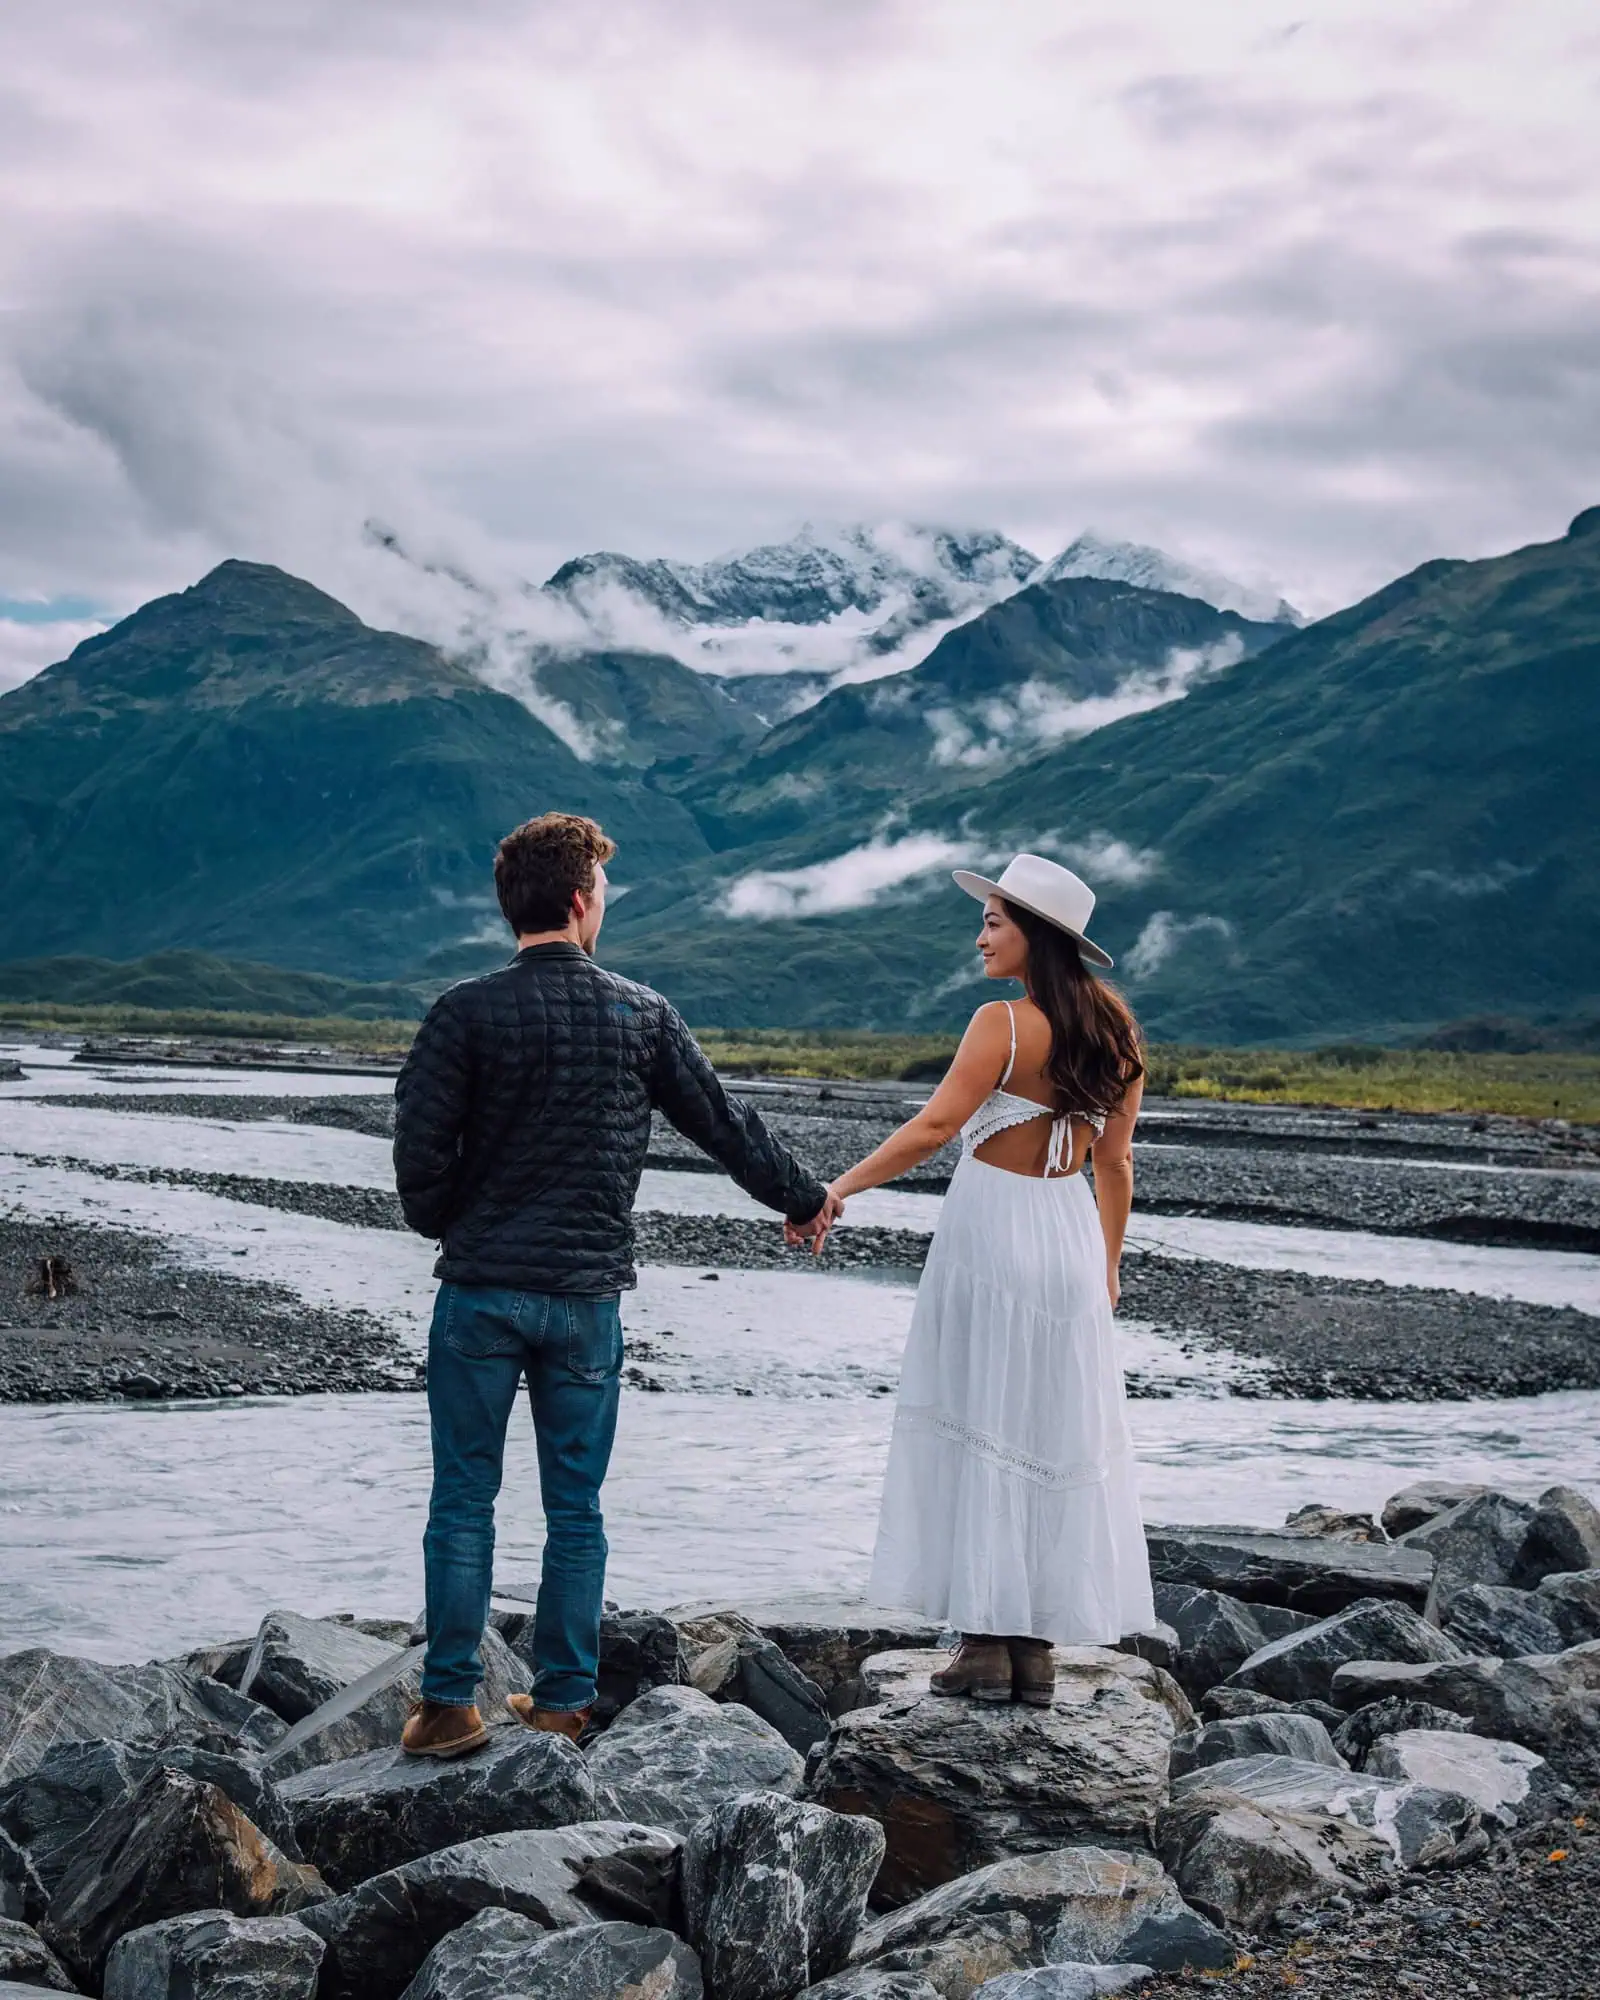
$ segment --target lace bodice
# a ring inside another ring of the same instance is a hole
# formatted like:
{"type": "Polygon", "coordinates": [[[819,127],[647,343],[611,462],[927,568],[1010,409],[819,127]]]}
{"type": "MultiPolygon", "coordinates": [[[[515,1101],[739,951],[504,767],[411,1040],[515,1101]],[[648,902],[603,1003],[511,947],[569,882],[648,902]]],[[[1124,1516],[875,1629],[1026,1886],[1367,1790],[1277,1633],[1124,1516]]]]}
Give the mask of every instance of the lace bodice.
{"type": "Polygon", "coordinates": [[[1041,1117],[1051,1118],[1049,1146],[1044,1171],[1045,1177],[1062,1174],[1068,1162],[1070,1126],[1074,1119],[1090,1124],[1097,1138],[1104,1133],[1105,1115],[1081,1110],[1056,1114],[1047,1106],[1006,1089],[1018,1053],[1013,1002],[1005,1002],[1010,1026],[1010,1055],[998,1087],[980,1104],[962,1128],[962,1154],[970,1156],[976,1149],[1003,1131],[1041,1117]]]}

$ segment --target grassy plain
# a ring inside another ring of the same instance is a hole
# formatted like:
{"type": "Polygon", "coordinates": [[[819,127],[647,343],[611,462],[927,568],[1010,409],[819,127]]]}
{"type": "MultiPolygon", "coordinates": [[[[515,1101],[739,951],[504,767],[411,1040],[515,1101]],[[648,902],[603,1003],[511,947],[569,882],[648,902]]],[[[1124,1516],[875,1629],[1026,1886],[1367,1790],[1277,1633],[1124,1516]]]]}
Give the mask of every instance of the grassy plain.
{"type": "MultiPolygon", "coordinates": [[[[1484,1113],[1600,1124],[1600,1054],[1541,1051],[1516,1054],[1405,1050],[1350,1043],[1311,1051],[1160,1045],[1149,1050],[1151,1094],[1183,1098],[1426,1112],[1484,1113]]],[[[415,1030],[413,1022],[13,1002],[0,1004],[0,1031],[140,1036],[346,1048],[366,1056],[403,1055],[415,1030]]],[[[937,1075],[957,1044],[955,1036],[766,1029],[703,1032],[702,1045],[724,1074],[848,1080],[889,1080],[937,1075]]]]}

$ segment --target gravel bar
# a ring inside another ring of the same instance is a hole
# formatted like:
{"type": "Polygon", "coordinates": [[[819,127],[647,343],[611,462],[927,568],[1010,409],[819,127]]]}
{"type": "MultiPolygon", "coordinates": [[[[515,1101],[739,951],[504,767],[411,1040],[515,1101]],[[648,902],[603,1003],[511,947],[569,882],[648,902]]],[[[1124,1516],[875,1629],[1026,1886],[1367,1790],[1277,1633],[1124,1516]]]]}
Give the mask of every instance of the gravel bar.
{"type": "MultiPolygon", "coordinates": [[[[1600,1253],[1600,1177],[1587,1133],[1569,1134],[1509,1120],[1488,1121],[1348,1114],[1234,1106],[1226,1112],[1152,1109],[1141,1122],[1137,1161],[1139,1207],[1147,1213],[1394,1234],[1493,1246],[1550,1248],[1600,1253]]],[[[240,1122],[268,1119],[333,1127],[385,1138],[392,1134],[393,1102],[384,1096],[265,1097],[181,1095],[153,1096],[72,1094],[44,1101],[74,1107],[136,1111],[240,1122]]],[[[831,1179],[877,1145],[916,1099],[857,1098],[846,1101],[788,1092],[758,1100],[771,1128],[820,1175],[831,1179]]],[[[718,1172],[714,1163],[658,1116],[653,1125],[648,1164],[656,1169],[718,1172]]],[[[953,1144],[894,1185],[912,1191],[943,1192],[959,1156],[953,1144]]]]}
{"type": "Polygon", "coordinates": [[[156,1400],[420,1388],[423,1374],[396,1333],[370,1314],[311,1306],[288,1288],[193,1268],[174,1247],[152,1237],[94,1223],[0,1219],[0,1402],[156,1400]],[[56,1299],[30,1294],[29,1283],[46,1257],[67,1262],[77,1289],[56,1299]]]}
{"type": "MultiPolygon", "coordinates": [[[[1600,1319],[1583,1311],[1445,1290],[1250,1268],[1130,1250],[1124,1262],[1123,1312],[1181,1341],[1186,1349],[1225,1353],[1259,1364],[1233,1393],[1281,1398],[1413,1401],[1522,1396],[1561,1390],[1600,1390],[1600,1319]]],[[[835,1232],[822,1259],[784,1246],[777,1220],[642,1212],[636,1215],[636,1253],[640,1262],[739,1269],[920,1269],[931,1238],[919,1231],[848,1226],[835,1232]]],[[[38,1162],[117,1179],[191,1187],[208,1194],[362,1227],[403,1230],[398,1198],[384,1190],[177,1169],[117,1167],[64,1159],[38,1162]]]]}

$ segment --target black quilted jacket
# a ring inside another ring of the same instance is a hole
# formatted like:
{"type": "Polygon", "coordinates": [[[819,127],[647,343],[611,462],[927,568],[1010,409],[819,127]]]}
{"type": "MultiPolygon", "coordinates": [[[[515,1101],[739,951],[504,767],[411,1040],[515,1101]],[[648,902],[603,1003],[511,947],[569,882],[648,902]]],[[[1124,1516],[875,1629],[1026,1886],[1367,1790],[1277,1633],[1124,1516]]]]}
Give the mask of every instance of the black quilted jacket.
{"type": "Polygon", "coordinates": [[[446,990],[424,1019],[396,1085],[395,1167],[398,1192],[408,1225],[442,1244],[435,1275],[462,1284],[588,1295],[610,1294],[635,1283],[631,1213],[646,1156],[652,1106],[720,1163],[749,1194],[795,1221],[809,1220],[823,1204],[826,1191],[770,1133],[749,1106],[729,1097],[681,1018],[660,994],[603,970],[577,945],[561,942],[528,947],[502,970],[446,990]]]}

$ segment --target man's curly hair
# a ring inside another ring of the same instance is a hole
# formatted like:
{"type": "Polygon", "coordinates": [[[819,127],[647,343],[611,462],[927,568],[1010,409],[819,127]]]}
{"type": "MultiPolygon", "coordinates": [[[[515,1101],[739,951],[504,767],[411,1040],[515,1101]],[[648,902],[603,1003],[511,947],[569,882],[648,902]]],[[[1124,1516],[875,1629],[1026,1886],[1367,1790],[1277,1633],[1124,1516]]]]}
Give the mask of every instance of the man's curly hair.
{"type": "Polygon", "coordinates": [[[595,868],[615,855],[616,845],[593,819],[572,813],[548,812],[521,824],[502,840],[495,856],[494,873],[497,896],[506,921],[517,936],[562,929],[570,919],[573,893],[591,894],[595,886],[595,868]]]}

